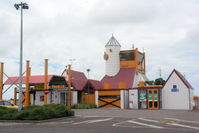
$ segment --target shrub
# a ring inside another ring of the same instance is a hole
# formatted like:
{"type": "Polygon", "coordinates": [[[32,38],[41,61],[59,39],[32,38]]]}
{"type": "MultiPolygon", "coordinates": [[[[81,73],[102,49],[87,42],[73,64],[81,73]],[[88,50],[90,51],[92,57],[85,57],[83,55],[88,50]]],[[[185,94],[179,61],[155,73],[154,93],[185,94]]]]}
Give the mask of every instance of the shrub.
{"type": "Polygon", "coordinates": [[[4,107],[0,107],[0,119],[3,120],[8,120],[15,119],[15,116],[18,111],[16,110],[18,109],[13,109],[9,108],[11,109],[4,107]]]}
{"type": "Polygon", "coordinates": [[[23,108],[21,112],[18,112],[17,109],[1,108],[0,109],[0,119],[6,120],[4,119],[10,120],[8,119],[17,120],[43,120],[53,118],[63,117],[68,116],[72,116],[74,115],[74,111],[68,108],[63,104],[47,104],[49,105],[37,106],[33,105],[29,106],[23,108]]]}
{"type": "Polygon", "coordinates": [[[74,109],[89,109],[96,108],[98,107],[94,104],[75,104],[71,107],[74,109]]]}

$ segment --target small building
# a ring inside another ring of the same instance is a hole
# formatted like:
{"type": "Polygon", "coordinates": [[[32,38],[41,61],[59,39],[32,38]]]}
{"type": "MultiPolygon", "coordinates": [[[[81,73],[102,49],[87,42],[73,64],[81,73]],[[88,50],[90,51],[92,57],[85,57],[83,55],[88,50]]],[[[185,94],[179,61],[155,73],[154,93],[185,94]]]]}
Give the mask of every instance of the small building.
{"type": "Polygon", "coordinates": [[[193,103],[194,105],[193,96],[193,88],[191,85],[182,74],[178,71],[174,69],[171,73],[166,82],[163,88],[162,89],[162,109],[170,109],[189,110],[193,109],[193,103]]]}
{"type": "MultiPolygon", "coordinates": [[[[48,97],[48,103],[58,103],[67,104],[67,84],[65,78],[66,77],[54,75],[48,75],[48,92],[49,90],[48,97]]],[[[29,82],[30,92],[30,104],[37,105],[43,105],[44,103],[44,82],[45,76],[43,75],[38,75],[36,76],[30,76],[29,82]]],[[[19,82],[18,77],[10,77],[5,81],[4,85],[19,84],[19,82]]],[[[26,77],[24,76],[23,75],[22,80],[23,85],[27,84],[26,83],[26,77]]],[[[23,104],[25,100],[25,88],[23,88],[23,104]]],[[[18,91],[17,92],[18,94],[18,91]]]]}

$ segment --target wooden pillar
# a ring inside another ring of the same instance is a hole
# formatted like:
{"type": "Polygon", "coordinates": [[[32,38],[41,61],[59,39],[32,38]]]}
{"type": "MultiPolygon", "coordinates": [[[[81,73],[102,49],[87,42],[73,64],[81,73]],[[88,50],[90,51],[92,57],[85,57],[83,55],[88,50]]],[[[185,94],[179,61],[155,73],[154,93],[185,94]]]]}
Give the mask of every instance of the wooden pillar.
{"type": "Polygon", "coordinates": [[[0,66],[0,100],[2,100],[3,96],[3,75],[4,67],[4,63],[1,63],[0,66]]]}
{"type": "MultiPolygon", "coordinates": [[[[44,91],[47,91],[48,89],[48,59],[45,59],[45,71],[44,69],[45,73],[44,79],[45,77],[44,82],[44,91]]],[[[48,104],[48,94],[46,93],[44,93],[44,104],[48,104]]]]}
{"type": "Polygon", "coordinates": [[[136,67],[136,73],[138,73],[138,69],[139,69],[138,65],[139,61],[138,52],[138,48],[136,48],[135,51],[135,55],[136,67]]]}
{"type": "Polygon", "coordinates": [[[17,88],[14,88],[14,105],[17,105],[17,88]]]}
{"type": "Polygon", "coordinates": [[[71,70],[71,66],[69,63],[68,68],[68,107],[71,108],[71,87],[72,79],[71,70]]]}
{"type": "Polygon", "coordinates": [[[26,61],[26,85],[25,98],[25,106],[31,105],[30,104],[30,98],[29,89],[30,91],[29,87],[30,73],[30,61],[26,61]]]}

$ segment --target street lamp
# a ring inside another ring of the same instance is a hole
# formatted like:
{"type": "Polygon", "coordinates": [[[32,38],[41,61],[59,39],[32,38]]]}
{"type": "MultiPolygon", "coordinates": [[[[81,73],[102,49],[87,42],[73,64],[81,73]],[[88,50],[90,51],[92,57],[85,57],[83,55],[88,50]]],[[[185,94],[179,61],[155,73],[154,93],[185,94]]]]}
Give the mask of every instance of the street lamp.
{"type": "Polygon", "coordinates": [[[14,4],[14,6],[16,9],[17,10],[21,9],[21,22],[20,37],[20,60],[19,75],[19,96],[18,107],[18,111],[21,111],[22,107],[22,71],[23,67],[22,69],[23,54],[23,9],[29,9],[29,7],[27,3],[22,3],[22,2],[18,4],[14,4]]]}
{"type": "MultiPolygon", "coordinates": [[[[86,69],[88,76],[88,81],[89,79],[89,72],[92,70],[88,68],[89,69],[86,69]]],[[[88,83],[88,88],[87,89],[89,94],[90,85],[89,87],[89,81],[88,83]]]]}

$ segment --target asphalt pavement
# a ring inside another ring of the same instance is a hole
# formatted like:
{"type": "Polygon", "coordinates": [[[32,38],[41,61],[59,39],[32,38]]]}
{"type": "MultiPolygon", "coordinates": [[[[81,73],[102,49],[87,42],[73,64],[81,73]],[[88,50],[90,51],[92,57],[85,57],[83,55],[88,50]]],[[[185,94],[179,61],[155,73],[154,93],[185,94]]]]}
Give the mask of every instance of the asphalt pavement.
{"type": "Polygon", "coordinates": [[[23,121],[17,121],[13,122],[5,121],[0,121],[0,133],[133,133],[176,133],[199,133],[199,111],[189,111],[155,110],[131,110],[109,109],[90,109],[88,110],[75,110],[77,116],[72,117],[42,121],[31,121],[27,122],[23,121]]]}

